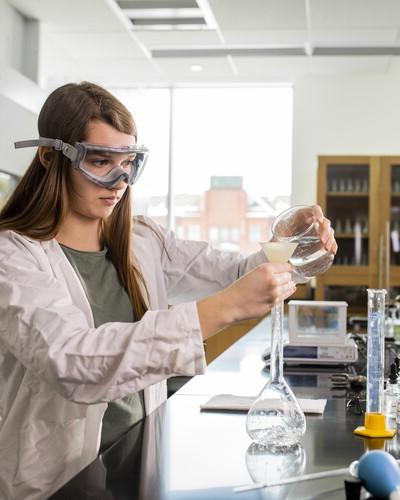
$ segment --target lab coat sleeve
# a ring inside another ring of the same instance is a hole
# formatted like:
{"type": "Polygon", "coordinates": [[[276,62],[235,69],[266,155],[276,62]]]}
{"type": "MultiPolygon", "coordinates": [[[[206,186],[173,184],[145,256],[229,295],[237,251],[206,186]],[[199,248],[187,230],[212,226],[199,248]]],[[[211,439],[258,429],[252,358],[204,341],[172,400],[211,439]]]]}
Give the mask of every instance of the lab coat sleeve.
{"type": "Polygon", "coordinates": [[[15,236],[0,237],[0,352],[11,352],[24,366],[50,385],[65,398],[80,403],[93,403],[117,399],[127,394],[133,393],[173,375],[192,375],[204,372],[205,366],[203,346],[196,304],[189,302],[168,310],[148,311],[141,320],[135,323],[106,323],[97,328],[91,327],[81,309],[75,305],[66,286],[53,275],[51,267],[34,254],[41,251],[38,244],[30,246],[21,237],[15,236]]]}
{"type": "Polygon", "coordinates": [[[162,261],[169,303],[174,304],[184,301],[199,299],[223,289],[255,267],[266,262],[266,258],[262,250],[245,257],[245,256],[237,252],[229,252],[216,249],[206,242],[200,241],[185,240],[177,238],[174,232],[156,224],[148,218],[142,218],[143,222],[152,227],[155,233],[159,235],[160,239],[164,244],[164,250],[162,254],[162,261]]]}

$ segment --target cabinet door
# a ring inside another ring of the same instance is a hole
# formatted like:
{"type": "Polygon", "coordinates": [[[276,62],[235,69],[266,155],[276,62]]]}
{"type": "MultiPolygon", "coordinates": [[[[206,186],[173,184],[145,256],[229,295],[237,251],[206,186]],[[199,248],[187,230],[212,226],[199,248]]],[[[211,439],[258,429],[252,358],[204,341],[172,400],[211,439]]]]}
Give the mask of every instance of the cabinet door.
{"type": "Polygon", "coordinates": [[[381,201],[379,208],[381,219],[380,226],[381,230],[380,241],[383,258],[383,268],[381,282],[381,286],[389,290],[389,298],[393,299],[396,295],[400,294],[400,187],[400,157],[385,156],[381,157],[380,196],[381,201]]]}
{"type": "Polygon", "coordinates": [[[342,156],[338,157],[319,157],[318,182],[318,202],[322,207],[327,217],[331,220],[338,246],[338,251],[332,266],[327,272],[317,278],[316,300],[346,300],[349,305],[349,310],[353,312],[363,312],[366,308],[366,287],[377,287],[381,267],[380,262],[382,256],[379,252],[379,215],[374,208],[378,205],[379,191],[379,158],[375,157],[342,156]]]}

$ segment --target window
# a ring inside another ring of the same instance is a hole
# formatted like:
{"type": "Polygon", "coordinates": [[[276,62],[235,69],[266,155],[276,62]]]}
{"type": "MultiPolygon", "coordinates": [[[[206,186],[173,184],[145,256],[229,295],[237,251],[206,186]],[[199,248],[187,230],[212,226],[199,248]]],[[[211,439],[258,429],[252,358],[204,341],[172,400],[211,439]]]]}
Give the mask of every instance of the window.
{"type": "Polygon", "coordinates": [[[261,226],[258,224],[251,224],[249,227],[249,241],[253,243],[256,243],[261,241],[265,238],[262,238],[261,233],[261,226]]]}
{"type": "Polygon", "coordinates": [[[210,242],[214,242],[218,241],[218,237],[219,231],[217,227],[211,227],[209,230],[209,238],[210,242]]]}
{"type": "Polygon", "coordinates": [[[18,182],[19,178],[15,175],[0,171],[0,210],[4,205],[8,198],[11,194],[15,188],[18,182]]]}
{"type": "Polygon", "coordinates": [[[138,143],[143,144],[149,148],[149,156],[144,170],[139,181],[132,187],[133,209],[134,214],[141,214],[148,215],[161,224],[167,225],[167,207],[169,144],[170,95],[168,89],[109,89],[113,94],[124,103],[134,117],[138,132],[138,143]]]}
{"type": "Polygon", "coordinates": [[[190,224],[188,227],[188,239],[195,240],[199,240],[201,239],[201,235],[200,226],[198,225],[190,224]]]}
{"type": "Polygon", "coordinates": [[[221,248],[228,250],[240,250],[245,253],[256,251],[262,234],[267,235],[270,219],[285,207],[289,206],[291,179],[292,88],[279,87],[248,88],[179,88],[174,90],[173,127],[173,174],[175,207],[184,196],[197,196],[197,211],[202,234],[208,234],[211,242],[221,248]],[[247,230],[253,220],[257,219],[257,227],[247,230]]]}
{"type": "Polygon", "coordinates": [[[267,238],[271,220],[276,214],[289,206],[291,183],[292,119],[292,88],[286,87],[200,88],[149,89],[143,90],[113,90],[114,94],[122,100],[131,111],[138,125],[139,140],[149,147],[150,151],[148,163],[140,180],[133,188],[133,201],[134,213],[146,214],[166,226],[170,220],[173,227],[181,225],[187,228],[185,236],[192,239],[207,238],[221,248],[241,251],[247,253],[257,250],[259,241],[267,238]],[[169,168],[171,168],[172,191],[168,193],[169,168]],[[168,195],[171,199],[172,213],[168,213],[168,195]],[[198,227],[190,229],[191,225],[198,227]]]}
{"type": "Polygon", "coordinates": [[[184,239],[185,237],[185,229],[183,225],[177,225],[176,228],[176,234],[178,238],[184,239]]]}

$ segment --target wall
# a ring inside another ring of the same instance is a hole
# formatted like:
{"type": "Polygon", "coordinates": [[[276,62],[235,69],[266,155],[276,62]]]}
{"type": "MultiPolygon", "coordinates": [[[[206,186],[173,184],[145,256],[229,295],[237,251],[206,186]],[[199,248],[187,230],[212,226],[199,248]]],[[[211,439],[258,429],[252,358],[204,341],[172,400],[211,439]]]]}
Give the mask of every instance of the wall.
{"type": "Polygon", "coordinates": [[[387,75],[378,76],[361,75],[342,77],[320,77],[316,76],[296,81],[294,88],[293,153],[292,204],[314,203],[316,199],[317,171],[317,156],[337,154],[400,154],[400,77],[387,75]]]}
{"type": "Polygon", "coordinates": [[[13,145],[14,140],[33,138],[37,137],[37,115],[45,96],[43,92],[35,82],[29,78],[36,74],[38,61],[34,65],[39,43],[39,31],[37,25],[31,21],[27,20],[4,0],[0,0],[0,148],[1,154],[0,169],[11,173],[22,174],[33,155],[33,150],[28,150],[15,151],[13,145]]]}

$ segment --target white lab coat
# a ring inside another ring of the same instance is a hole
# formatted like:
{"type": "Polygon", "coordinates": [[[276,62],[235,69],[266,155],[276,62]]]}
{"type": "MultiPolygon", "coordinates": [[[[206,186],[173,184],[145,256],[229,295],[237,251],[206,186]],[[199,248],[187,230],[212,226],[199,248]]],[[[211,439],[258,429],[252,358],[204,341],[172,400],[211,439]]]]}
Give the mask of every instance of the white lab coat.
{"type": "Polygon", "coordinates": [[[150,413],[166,399],[166,377],[178,375],[193,375],[205,371],[205,360],[196,304],[192,299],[221,289],[255,266],[265,261],[261,251],[245,259],[237,254],[218,252],[205,243],[179,240],[174,234],[147,221],[163,236],[167,253],[163,249],[160,240],[147,226],[135,224],[133,243],[136,259],[146,282],[150,298],[149,311],[137,323],[108,323],[95,328],[90,307],[79,279],[56,241],[39,242],[10,231],[0,232],[0,417],[0,499],[43,499],[55,491],[96,457],[101,433],[101,421],[108,402],[144,388],[146,414],[150,413]],[[168,309],[168,305],[177,303],[184,296],[187,301],[168,309]]]}

